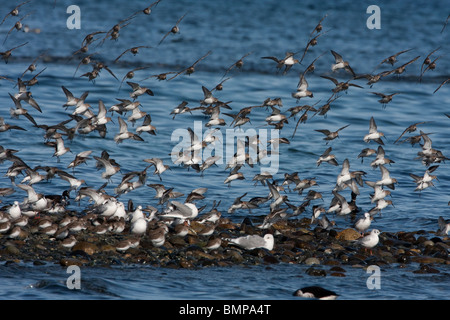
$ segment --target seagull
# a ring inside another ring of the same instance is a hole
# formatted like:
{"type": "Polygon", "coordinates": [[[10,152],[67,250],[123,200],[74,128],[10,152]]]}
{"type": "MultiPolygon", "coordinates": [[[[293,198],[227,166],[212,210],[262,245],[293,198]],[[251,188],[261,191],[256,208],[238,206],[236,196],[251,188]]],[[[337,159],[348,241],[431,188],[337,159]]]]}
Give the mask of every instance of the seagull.
{"type": "Polygon", "coordinates": [[[21,209],[18,201],[14,201],[13,205],[8,209],[8,213],[11,219],[11,220],[15,220],[21,217],[21,209]]]}
{"type": "Polygon", "coordinates": [[[258,248],[263,248],[269,250],[269,251],[273,249],[274,245],[274,237],[273,235],[268,233],[263,237],[262,237],[258,235],[250,235],[244,236],[237,238],[231,238],[223,239],[229,242],[247,250],[252,250],[258,248]]]}
{"type": "Polygon", "coordinates": [[[132,234],[137,234],[141,235],[145,233],[147,229],[147,220],[143,217],[141,217],[132,222],[130,231],[131,231],[132,234]]]}
{"type": "Polygon", "coordinates": [[[368,249],[370,249],[371,253],[372,255],[372,253],[371,249],[376,246],[379,242],[379,237],[380,231],[377,229],[373,229],[370,233],[370,234],[360,239],[356,240],[356,243],[362,246],[367,250],[368,249]]]}
{"type": "Polygon", "coordinates": [[[115,198],[107,198],[102,204],[96,208],[99,214],[104,217],[108,218],[113,216],[116,211],[118,207],[118,200],[115,198]]]}

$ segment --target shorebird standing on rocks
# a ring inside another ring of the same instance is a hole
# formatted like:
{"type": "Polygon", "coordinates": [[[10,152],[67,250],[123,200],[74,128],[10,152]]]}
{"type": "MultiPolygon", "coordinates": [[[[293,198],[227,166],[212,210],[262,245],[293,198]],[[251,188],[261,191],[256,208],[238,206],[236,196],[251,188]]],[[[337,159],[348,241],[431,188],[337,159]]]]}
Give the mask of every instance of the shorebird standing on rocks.
{"type": "Polygon", "coordinates": [[[227,241],[238,246],[247,250],[252,250],[258,248],[264,248],[268,250],[272,250],[274,246],[274,236],[269,233],[262,237],[258,235],[250,235],[244,236],[237,238],[230,238],[224,239],[227,241]]]}
{"type": "Polygon", "coordinates": [[[372,248],[374,248],[379,242],[379,237],[380,231],[377,229],[373,229],[370,233],[370,234],[360,239],[356,240],[356,243],[359,245],[363,246],[365,249],[365,250],[370,249],[370,253],[372,256],[372,248]]]}

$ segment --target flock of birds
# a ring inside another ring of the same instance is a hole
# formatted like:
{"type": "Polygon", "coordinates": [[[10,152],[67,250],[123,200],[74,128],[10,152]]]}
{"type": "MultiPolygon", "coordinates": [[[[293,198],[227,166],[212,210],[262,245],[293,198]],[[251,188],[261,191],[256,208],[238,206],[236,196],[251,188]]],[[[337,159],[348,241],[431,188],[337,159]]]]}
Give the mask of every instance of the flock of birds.
{"type": "MultiPolygon", "coordinates": [[[[193,230],[188,227],[193,219],[205,226],[203,235],[211,236],[221,216],[216,201],[210,211],[202,213],[206,206],[198,208],[194,201],[205,199],[206,188],[193,189],[184,202],[174,200],[185,195],[156,182],[147,185],[155,190],[159,209],[154,206],[134,205],[131,199],[126,205],[119,199],[121,195],[146,185],[147,172],[152,167],[162,183],[162,175],[171,167],[161,158],[142,159],[147,164],[143,170],[123,173],[121,183],[114,188],[114,195],[106,194],[105,188],[113,176],[121,172],[121,166],[104,150],[100,156],[94,156],[92,149],[81,152],[66,166],[75,172],[75,168],[93,158],[97,169],[104,169],[100,177],[107,182],[99,188],[84,186],[85,182],[61,167],[41,165],[32,168],[21,156],[19,150],[0,147],[0,162],[11,164],[6,173],[12,186],[0,189],[0,196],[8,196],[19,189],[27,193],[25,200],[4,206],[0,212],[0,232],[10,238],[20,237],[30,218],[41,216],[41,232],[59,239],[68,249],[75,244],[77,232],[88,229],[100,234],[108,232],[120,233],[127,230],[138,238],[130,238],[117,246],[117,250],[124,251],[139,244],[140,236],[148,236],[155,246],[162,246],[168,232],[175,232],[184,235],[193,230]],[[69,199],[78,202],[84,198],[89,199],[90,205],[83,216],[67,215],[57,224],[44,219],[46,214],[65,213],[69,199]],[[40,194],[35,191],[34,185],[57,177],[67,182],[70,186],[60,195],[40,194]],[[22,175],[21,183],[15,182],[22,175]]],[[[11,81],[18,92],[9,95],[11,102],[10,116],[16,118],[26,117],[29,125],[43,131],[46,145],[54,148],[53,156],[59,159],[71,151],[66,145],[66,141],[96,132],[102,137],[107,137],[107,127],[112,125],[114,112],[118,115],[119,132],[113,138],[117,145],[127,140],[144,141],[143,134],[157,135],[157,129],[152,123],[152,116],[140,109],[139,98],[155,95],[152,90],[132,80],[137,72],[148,67],[138,67],[128,71],[120,81],[106,61],[98,60],[98,52],[90,53],[91,48],[96,41],[99,49],[106,40],[118,40],[123,30],[141,15],[149,16],[162,0],[158,0],[147,7],[131,14],[107,30],[94,32],[86,35],[72,57],[80,59],[73,76],[83,66],[91,66],[91,70],[81,75],[94,83],[104,69],[120,83],[120,88],[125,82],[129,87],[129,96],[108,109],[102,100],[98,100],[98,113],[87,101],[89,91],[77,96],[66,86],[61,87],[67,99],[63,106],[68,113],[67,119],[55,125],[38,124],[24,105],[29,106],[42,114],[40,105],[31,92],[33,86],[38,83],[38,76],[45,74],[45,67],[27,81],[24,76],[37,70],[36,64],[44,54],[37,57],[17,80],[4,75],[0,76],[2,81],[11,81]],[[142,120],[133,133],[128,127],[133,124],[142,120]]],[[[320,76],[333,83],[332,95],[323,106],[317,108],[306,104],[288,108],[289,116],[280,111],[283,104],[280,98],[268,98],[258,105],[243,108],[231,114],[231,102],[220,101],[215,93],[221,91],[229,73],[242,69],[246,58],[254,53],[250,51],[225,69],[221,82],[213,88],[201,87],[204,95],[198,107],[190,108],[187,101],[183,101],[169,113],[174,118],[182,114],[200,111],[209,118],[206,127],[211,128],[211,133],[204,139],[200,138],[189,128],[191,144],[182,151],[171,155],[176,158],[174,164],[203,173],[220,159],[216,154],[203,161],[197,155],[206,147],[216,142],[215,132],[225,125],[239,128],[250,122],[249,114],[256,109],[272,110],[265,120],[268,124],[281,131],[291,118],[299,116],[292,137],[294,139],[298,126],[307,121],[310,114],[326,117],[332,103],[352,87],[364,88],[350,81],[365,79],[370,87],[388,76],[403,74],[420,56],[398,66],[398,57],[412,49],[407,49],[394,54],[381,61],[380,65],[390,65],[392,69],[375,74],[358,74],[350,62],[334,50],[330,52],[334,61],[330,71],[334,74],[344,73],[351,80],[343,81],[327,75],[320,76]],[[230,118],[231,122],[225,120],[222,115],[230,118]]],[[[332,193],[334,197],[328,209],[318,205],[312,206],[311,224],[317,223],[326,229],[333,225],[325,213],[334,213],[339,217],[360,212],[356,202],[360,187],[365,184],[372,188],[371,202],[375,206],[355,221],[353,227],[361,233],[358,244],[370,249],[378,245],[380,230],[374,229],[367,233],[374,216],[393,203],[388,198],[398,181],[392,177],[386,166],[394,162],[385,156],[383,137],[372,116],[364,141],[378,143],[378,149],[366,148],[357,156],[363,161],[367,157],[376,156],[370,164],[372,168],[379,168],[382,177],[376,181],[364,181],[365,171],[351,171],[349,159],[344,159],[332,193]],[[347,201],[340,191],[351,189],[351,201],[347,201]]],[[[270,174],[257,174],[254,181],[268,187],[270,196],[242,200],[247,193],[235,199],[227,213],[242,209],[254,209],[269,201],[269,211],[259,228],[267,231],[276,222],[300,215],[310,207],[312,201],[322,198],[322,193],[309,189],[318,183],[313,179],[301,179],[296,172],[285,174],[281,184],[270,174]],[[293,205],[283,191],[293,184],[298,195],[308,189],[305,201],[299,205],[293,205]]],[[[422,176],[410,174],[418,191],[431,187],[438,176],[432,174],[448,158],[439,150],[433,148],[429,134],[417,129],[423,122],[417,122],[407,127],[394,143],[420,144],[419,158],[427,169],[422,176]],[[419,135],[403,137],[419,130],[419,135]]],[[[261,146],[257,136],[238,142],[238,153],[225,165],[230,171],[224,182],[230,186],[233,180],[246,179],[240,169],[246,165],[252,166],[268,155],[268,150],[261,146]],[[252,159],[249,155],[250,148],[256,151],[257,159],[252,159]]],[[[301,64],[311,48],[318,44],[318,38],[329,32],[322,29],[326,14],[314,28],[304,49],[297,52],[287,52],[284,57],[264,56],[263,61],[274,61],[276,70],[286,74],[296,65],[301,64]],[[297,54],[303,54],[299,60],[297,54]]],[[[275,239],[269,231],[265,236],[251,235],[225,240],[247,249],[262,248],[273,250],[275,239]]],[[[314,93],[309,90],[307,78],[315,69],[315,62],[325,54],[321,54],[300,73],[297,88],[291,95],[297,103],[313,97],[314,93]]],[[[214,52],[208,51],[192,64],[181,69],[149,76],[160,81],[167,81],[195,73],[197,65],[214,52]]],[[[12,31],[25,29],[22,22],[28,15],[19,16],[30,0],[19,4],[5,16],[0,25],[10,22],[15,16],[18,20],[6,35],[4,43],[12,39],[12,31]]],[[[419,79],[426,73],[436,68],[438,60],[443,56],[433,57],[440,48],[436,48],[422,60],[419,79]]],[[[317,166],[324,164],[339,166],[330,146],[317,160],[317,166]]],[[[158,45],[179,33],[185,14],[161,38],[158,45]]],[[[113,60],[113,65],[127,55],[135,55],[150,46],[135,46],[124,51],[113,60]]],[[[1,117],[0,132],[15,130],[24,131],[29,129],[25,121],[23,126],[11,125],[1,117]]],[[[324,135],[327,144],[338,137],[340,131],[346,129],[347,125],[334,131],[326,129],[316,130],[324,135]]],[[[5,63],[12,57],[15,49],[28,45],[25,41],[0,53],[5,63]]],[[[380,97],[379,102],[385,107],[396,94],[371,93],[380,97]]],[[[439,220],[440,235],[448,234],[450,224],[441,216],[439,220]]],[[[207,249],[219,248],[222,239],[212,237],[207,249]]],[[[290,143],[288,138],[281,138],[268,143],[277,144],[290,143]]],[[[434,94],[450,80],[446,79],[435,89],[434,94]]],[[[445,32],[448,19],[440,32],[445,32]]]]}

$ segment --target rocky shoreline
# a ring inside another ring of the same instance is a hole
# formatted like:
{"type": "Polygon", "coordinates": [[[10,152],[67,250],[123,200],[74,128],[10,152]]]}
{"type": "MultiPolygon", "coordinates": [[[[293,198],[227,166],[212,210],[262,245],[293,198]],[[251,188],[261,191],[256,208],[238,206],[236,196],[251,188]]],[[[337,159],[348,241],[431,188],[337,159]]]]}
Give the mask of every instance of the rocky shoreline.
{"type": "MultiPolygon", "coordinates": [[[[192,269],[206,267],[224,267],[238,265],[274,265],[280,263],[311,265],[307,273],[313,276],[346,276],[344,267],[348,266],[365,268],[370,265],[395,265],[401,268],[408,264],[417,263],[417,273],[428,273],[439,272],[435,266],[449,265],[450,237],[437,237],[434,231],[419,230],[414,232],[381,233],[379,243],[370,253],[354,241],[361,236],[355,229],[326,229],[310,224],[310,219],[285,220],[274,224],[268,229],[264,230],[259,228],[247,218],[241,223],[234,223],[224,217],[218,221],[212,234],[207,236],[199,234],[204,225],[192,220],[188,234],[180,236],[171,231],[166,234],[164,244],[156,247],[149,235],[152,229],[150,225],[145,234],[138,236],[131,234],[128,228],[119,233],[109,232],[102,234],[94,233],[91,227],[72,233],[77,242],[72,246],[64,247],[63,242],[52,235],[45,234],[39,226],[44,218],[32,218],[21,234],[13,239],[7,234],[0,234],[0,260],[7,264],[11,263],[28,262],[38,265],[53,263],[63,266],[76,265],[80,266],[101,267],[137,264],[168,268],[183,268],[192,269]],[[247,250],[237,247],[225,240],[250,234],[262,235],[268,232],[275,236],[274,250],[260,249],[247,250]],[[206,245],[211,238],[223,240],[217,249],[207,249],[206,245]],[[125,242],[130,244],[126,249],[119,246],[125,242]],[[316,266],[328,266],[327,271],[316,266]]],[[[56,222],[58,216],[51,216],[56,222]]]]}

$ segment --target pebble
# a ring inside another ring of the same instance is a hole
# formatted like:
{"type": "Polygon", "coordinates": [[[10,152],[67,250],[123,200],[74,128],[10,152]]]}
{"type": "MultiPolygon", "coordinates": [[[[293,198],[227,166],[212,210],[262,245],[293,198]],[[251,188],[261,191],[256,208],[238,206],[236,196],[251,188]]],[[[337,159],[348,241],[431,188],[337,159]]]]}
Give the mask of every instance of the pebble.
{"type": "Polygon", "coordinates": [[[420,274],[436,273],[440,273],[440,271],[426,264],[425,265],[421,265],[419,269],[414,271],[413,272],[413,273],[420,274]]]}
{"type": "Polygon", "coordinates": [[[10,244],[6,246],[6,250],[9,254],[14,255],[18,255],[20,254],[20,250],[14,245],[12,244],[10,244]]]}
{"type": "MultiPolygon", "coordinates": [[[[436,237],[434,231],[428,232],[421,230],[415,232],[381,233],[380,244],[373,248],[373,256],[352,242],[361,236],[356,230],[350,228],[342,230],[337,229],[327,230],[317,227],[310,231],[309,219],[294,220],[277,224],[266,230],[261,230],[248,220],[246,223],[233,223],[227,219],[218,223],[214,236],[222,238],[231,238],[247,234],[263,234],[269,231],[275,235],[275,247],[270,251],[264,249],[244,250],[230,245],[224,240],[218,249],[205,250],[206,238],[191,234],[181,237],[167,234],[165,244],[160,247],[154,247],[146,235],[141,236],[138,246],[122,252],[116,251],[116,244],[128,237],[127,231],[118,234],[108,233],[101,235],[93,234],[89,229],[81,231],[74,235],[78,242],[72,249],[63,248],[60,244],[61,240],[41,233],[34,224],[27,227],[29,235],[27,239],[9,239],[6,234],[0,236],[0,261],[33,261],[37,263],[53,262],[65,266],[73,264],[78,265],[102,266],[128,264],[143,264],[171,268],[226,267],[237,265],[254,265],[263,264],[267,266],[283,263],[303,264],[308,268],[306,274],[313,276],[324,276],[345,277],[345,267],[365,268],[369,265],[390,265],[401,268],[414,263],[419,266],[415,273],[432,273],[436,269],[430,266],[450,264],[449,255],[450,241],[449,237],[436,237]],[[325,271],[321,267],[328,266],[329,270],[325,271]]],[[[201,224],[193,220],[191,226],[194,230],[200,229],[201,224]]]]}
{"type": "Polygon", "coordinates": [[[98,251],[98,247],[94,244],[89,242],[83,241],[81,242],[79,242],[72,247],[72,251],[82,251],[89,255],[92,255],[98,251]]]}
{"type": "Polygon", "coordinates": [[[414,257],[410,259],[412,260],[410,261],[422,264],[442,264],[446,263],[446,260],[441,258],[431,257],[414,257]]]}
{"type": "Polygon", "coordinates": [[[339,277],[345,277],[347,276],[343,273],[337,272],[334,272],[330,273],[330,276],[339,277]]]}
{"type": "Polygon", "coordinates": [[[339,266],[335,266],[331,268],[330,267],[330,271],[335,272],[345,273],[346,271],[345,269],[339,266]]]}
{"type": "Polygon", "coordinates": [[[351,241],[356,240],[361,237],[361,234],[357,231],[354,229],[349,228],[341,231],[336,235],[336,238],[339,240],[351,241]]]}
{"type": "Polygon", "coordinates": [[[325,277],[327,274],[325,270],[315,268],[311,267],[306,270],[306,274],[310,275],[311,276],[316,276],[325,277]]]}
{"type": "Polygon", "coordinates": [[[267,264],[277,264],[281,262],[275,257],[270,255],[269,255],[267,255],[263,257],[263,262],[267,264]]]}
{"type": "Polygon", "coordinates": [[[309,265],[320,265],[320,260],[314,257],[309,257],[311,258],[307,258],[304,262],[304,264],[309,265]]]}
{"type": "Polygon", "coordinates": [[[73,258],[62,258],[59,262],[60,265],[64,267],[71,266],[71,265],[80,266],[80,267],[83,266],[84,263],[81,260],[73,258]]]}

